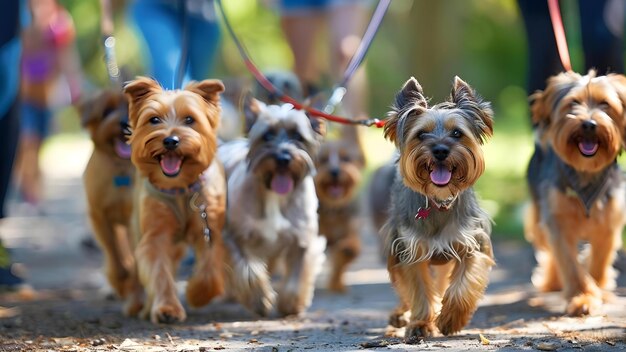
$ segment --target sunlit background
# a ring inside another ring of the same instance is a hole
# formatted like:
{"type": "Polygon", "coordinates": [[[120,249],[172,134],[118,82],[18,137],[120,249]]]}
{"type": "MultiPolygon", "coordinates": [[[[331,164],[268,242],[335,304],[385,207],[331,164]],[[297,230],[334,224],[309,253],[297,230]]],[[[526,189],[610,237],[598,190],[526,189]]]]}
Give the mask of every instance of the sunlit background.
{"type": "MultiPolygon", "coordinates": [[[[369,110],[372,117],[382,117],[392,102],[394,95],[408,77],[415,76],[423,86],[427,95],[437,102],[447,97],[453,77],[457,75],[469,83],[483,96],[492,103],[495,111],[495,136],[486,146],[487,170],[476,186],[486,208],[495,219],[495,236],[523,239],[521,220],[528,194],[524,179],[525,169],[533,147],[525,87],[526,55],[526,41],[517,3],[513,0],[415,0],[394,0],[367,57],[366,66],[369,83],[369,110]]],[[[277,12],[269,5],[270,1],[244,0],[224,0],[226,9],[232,23],[261,69],[292,68],[293,58],[280,27],[277,12]]],[[[47,177],[75,177],[81,174],[90,152],[91,144],[85,133],[80,130],[77,114],[71,107],[57,113],[55,135],[46,142],[41,162],[47,177]]],[[[78,34],[78,46],[90,90],[106,86],[108,82],[104,64],[99,31],[99,7],[97,1],[67,0],[62,2],[73,15],[78,34]]],[[[132,25],[125,16],[123,2],[116,2],[116,18],[117,56],[121,65],[127,66],[133,74],[144,74],[140,52],[141,44],[132,25]]],[[[240,77],[252,81],[231,39],[223,30],[214,77],[225,79],[240,77]]],[[[381,130],[369,127],[363,134],[368,160],[368,174],[378,166],[388,161],[393,150],[392,144],[383,139],[381,130]]],[[[570,2],[563,2],[565,26],[575,71],[582,66],[577,7],[570,2]]],[[[319,61],[325,62],[329,53],[320,42],[319,61]]],[[[325,89],[331,90],[331,81],[325,89]]]]}

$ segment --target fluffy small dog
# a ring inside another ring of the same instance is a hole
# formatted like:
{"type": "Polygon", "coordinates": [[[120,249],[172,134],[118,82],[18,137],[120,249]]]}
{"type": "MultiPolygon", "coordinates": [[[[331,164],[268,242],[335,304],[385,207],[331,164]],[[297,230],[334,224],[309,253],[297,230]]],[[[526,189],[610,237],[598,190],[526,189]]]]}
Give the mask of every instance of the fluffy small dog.
{"type": "Polygon", "coordinates": [[[299,314],[311,305],[315,279],[325,258],[325,238],[318,235],[318,199],[315,192],[313,177],[315,171],[314,158],[318,150],[323,126],[319,121],[309,119],[303,111],[295,110],[290,104],[268,106],[252,98],[246,105],[246,113],[248,121],[254,121],[248,135],[250,139],[230,142],[219,147],[219,157],[225,167],[228,179],[228,221],[225,239],[233,272],[229,276],[229,292],[241,303],[259,315],[267,316],[275,305],[281,315],[299,314]],[[277,296],[271,284],[269,267],[276,259],[281,259],[285,270],[277,296]]]}
{"type": "Polygon", "coordinates": [[[122,91],[104,90],[81,103],[80,108],[82,126],[87,129],[94,144],[94,149],[84,172],[83,178],[87,199],[89,217],[95,237],[104,252],[106,273],[109,283],[120,298],[124,298],[131,292],[134,267],[134,259],[132,255],[129,228],[132,209],[132,184],[135,171],[130,159],[131,150],[126,140],[125,131],[128,125],[128,102],[122,91]]]}
{"type": "MultiPolygon", "coordinates": [[[[188,245],[193,247],[195,254],[195,266],[186,288],[187,302],[193,306],[201,306],[223,292],[223,246],[221,234],[225,222],[226,188],[224,171],[216,157],[217,147],[216,131],[220,118],[220,93],[225,89],[220,80],[207,80],[189,83],[183,90],[163,90],[156,81],[141,77],[125,85],[125,92],[129,99],[129,114],[132,133],[129,140],[132,148],[131,158],[139,173],[137,181],[133,216],[137,245],[135,250],[139,279],[146,292],[146,301],[141,315],[155,323],[166,323],[184,321],[186,314],[177,296],[174,279],[177,266],[188,245]]],[[[126,309],[128,314],[137,314],[141,306],[140,302],[130,302],[126,309]]]]}
{"type": "Polygon", "coordinates": [[[459,331],[468,323],[488,283],[488,275],[494,263],[490,238],[491,225],[489,217],[478,205],[472,186],[484,170],[484,160],[481,146],[486,138],[492,135],[492,111],[488,102],[482,100],[467,83],[456,77],[454,81],[450,99],[445,102],[429,107],[420,85],[414,78],[409,79],[396,96],[395,103],[384,128],[385,137],[394,142],[399,152],[396,177],[391,190],[391,208],[389,218],[382,231],[385,235],[388,259],[388,270],[393,284],[400,297],[400,305],[391,316],[390,323],[397,327],[407,325],[405,338],[426,337],[433,333],[436,325],[441,333],[448,335],[459,331]]]}
{"type": "Polygon", "coordinates": [[[621,245],[621,235],[625,222],[626,193],[623,177],[616,160],[624,145],[626,93],[626,76],[614,74],[597,77],[593,70],[585,76],[570,72],[553,76],[548,80],[546,89],[531,96],[531,111],[537,134],[536,147],[528,168],[528,179],[532,197],[532,203],[525,220],[525,234],[535,247],[539,265],[533,276],[533,282],[540,291],[563,291],[568,301],[566,309],[567,314],[575,316],[594,313],[601,306],[604,290],[612,290],[615,285],[615,275],[612,264],[621,245]],[[584,240],[590,243],[590,250],[583,253],[582,263],[578,258],[578,243],[584,240]]]}
{"type": "Polygon", "coordinates": [[[327,140],[322,144],[316,163],[317,173],[315,177],[316,190],[319,200],[319,232],[326,237],[328,248],[332,263],[332,270],[328,286],[331,291],[338,292],[345,292],[346,288],[343,282],[343,275],[349,265],[360,253],[361,243],[359,233],[361,225],[357,192],[362,176],[362,171],[365,166],[365,159],[359,138],[357,128],[353,126],[343,126],[340,137],[336,140],[327,140]]]}

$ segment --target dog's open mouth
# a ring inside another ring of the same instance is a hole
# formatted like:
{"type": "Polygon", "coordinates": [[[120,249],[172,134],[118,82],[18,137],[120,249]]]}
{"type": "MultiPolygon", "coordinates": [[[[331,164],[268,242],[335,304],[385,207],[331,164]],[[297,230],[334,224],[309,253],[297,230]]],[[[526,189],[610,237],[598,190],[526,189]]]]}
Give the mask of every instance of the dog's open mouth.
{"type": "Polygon", "coordinates": [[[582,139],[578,142],[578,146],[579,150],[583,156],[588,157],[594,156],[596,153],[598,149],[599,145],[597,139],[593,139],[587,138],[586,139],[582,139]]]}
{"type": "Polygon", "coordinates": [[[290,174],[273,174],[270,185],[271,189],[276,193],[281,195],[285,195],[289,193],[293,190],[294,186],[294,181],[290,174]]]}
{"type": "Polygon", "coordinates": [[[326,186],[326,193],[332,198],[337,199],[341,198],[345,195],[346,191],[346,188],[342,185],[338,183],[332,183],[326,186]]]}
{"type": "Polygon", "coordinates": [[[131,149],[130,145],[125,142],[124,140],[117,138],[114,143],[114,149],[117,156],[123,159],[130,159],[131,155],[131,149]]]}
{"type": "Polygon", "coordinates": [[[452,171],[448,167],[441,165],[437,165],[430,173],[430,178],[433,183],[438,186],[442,187],[447,185],[451,181],[452,171]]]}
{"type": "Polygon", "coordinates": [[[178,175],[182,167],[183,159],[181,156],[174,152],[168,152],[163,154],[158,157],[159,163],[162,170],[163,174],[169,177],[174,177],[178,175]]]}

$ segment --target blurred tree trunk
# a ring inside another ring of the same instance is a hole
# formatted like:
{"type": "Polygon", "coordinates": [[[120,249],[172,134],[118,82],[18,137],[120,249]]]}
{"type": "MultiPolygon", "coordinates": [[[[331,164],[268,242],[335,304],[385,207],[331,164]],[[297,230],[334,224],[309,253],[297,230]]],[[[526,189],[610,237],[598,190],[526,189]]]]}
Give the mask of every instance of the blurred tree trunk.
{"type": "Polygon", "coordinates": [[[468,1],[460,0],[415,0],[411,9],[407,28],[409,36],[407,64],[408,70],[423,86],[427,97],[433,97],[433,103],[439,102],[448,97],[454,76],[460,74],[462,63],[464,21],[463,14],[467,12],[469,8],[468,1]]]}

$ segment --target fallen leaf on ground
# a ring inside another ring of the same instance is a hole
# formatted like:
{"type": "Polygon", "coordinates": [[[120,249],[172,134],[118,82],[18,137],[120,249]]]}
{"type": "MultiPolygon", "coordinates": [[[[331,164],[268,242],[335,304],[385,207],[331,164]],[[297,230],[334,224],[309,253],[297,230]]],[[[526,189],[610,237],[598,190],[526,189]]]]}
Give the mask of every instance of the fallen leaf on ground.
{"type": "Polygon", "coordinates": [[[481,334],[479,334],[479,338],[482,345],[488,345],[492,342],[490,340],[485,337],[481,334]]]}

